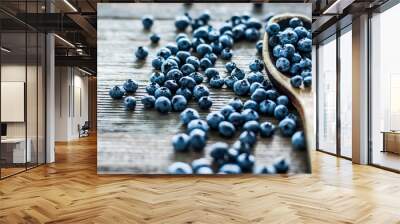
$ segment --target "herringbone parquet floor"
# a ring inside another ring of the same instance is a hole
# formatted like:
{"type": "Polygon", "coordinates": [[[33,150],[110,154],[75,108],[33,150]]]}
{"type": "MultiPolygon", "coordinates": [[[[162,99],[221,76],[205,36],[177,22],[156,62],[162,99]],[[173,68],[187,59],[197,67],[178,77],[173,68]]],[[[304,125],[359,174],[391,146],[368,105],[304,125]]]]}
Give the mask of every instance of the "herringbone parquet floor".
{"type": "Polygon", "coordinates": [[[57,163],[40,167],[7,179],[0,181],[0,223],[152,223],[295,223],[400,223],[400,175],[367,166],[351,165],[352,162],[314,151],[312,158],[313,175],[298,175],[287,177],[272,176],[266,177],[220,177],[214,178],[198,177],[186,178],[119,176],[97,176],[96,171],[96,139],[92,137],[79,141],[57,145],[57,163]]]}

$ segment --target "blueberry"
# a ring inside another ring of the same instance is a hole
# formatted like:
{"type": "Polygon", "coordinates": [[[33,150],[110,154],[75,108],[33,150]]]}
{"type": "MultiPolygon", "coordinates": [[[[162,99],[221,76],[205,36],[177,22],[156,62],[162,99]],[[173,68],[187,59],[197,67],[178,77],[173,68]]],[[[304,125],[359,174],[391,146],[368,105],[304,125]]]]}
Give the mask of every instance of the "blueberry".
{"type": "Polygon", "coordinates": [[[276,107],[276,103],[274,101],[270,100],[266,100],[262,101],[259,105],[259,111],[261,114],[265,114],[271,116],[275,115],[274,114],[275,109],[276,107]]]}
{"type": "Polygon", "coordinates": [[[156,99],[162,96],[165,97],[169,98],[169,100],[172,96],[172,95],[171,91],[168,88],[163,86],[163,87],[158,88],[155,92],[154,95],[156,99]]]}
{"type": "Polygon", "coordinates": [[[186,109],[187,105],[187,101],[185,97],[181,95],[175,95],[172,99],[171,101],[173,110],[176,111],[184,111],[182,110],[186,109]]]}
{"type": "Polygon", "coordinates": [[[304,78],[308,76],[312,76],[312,75],[311,71],[309,71],[306,69],[305,69],[301,72],[301,76],[304,78]]]}
{"type": "Polygon", "coordinates": [[[165,77],[166,80],[175,80],[173,81],[177,82],[183,77],[183,73],[178,69],[174,68],[169,71],[168,72],[165,77]]]}
{"type": "Polygon", "coordinates": [[[237,157],[238,157],[240,153],[238,152],[240,151],[234,148],[229,148],[225,156],[224,160],[228,162],[229,163],[236,163],[237,161],[237,157]]]}
{"type": "Polygon", "coordinates": [[[155,102],[155,109],[161,113],[166,113],[170,112],[172,108],[171,103],[171,102],[167,97],[161,96],[157,98],[155,102]]]}
{"type": "Polygon", "coordinates": [[[181,95],[185,97],[188,102],[192,97],[192,93],[191,90],[190,90],[187,88],[180,88],[176,91],[176,95],[181,95]]]}
{"type": "Polygon", "coordinates": [[[280,41],[279,37],[277,36],[271,36],[270,38],[269,36],[268,43],[271,47],[275,47],[275,46],[279,45],[280,41]]]}
{"type": "Polygon", "coordinates": [[[148,51],[147,48],[143,47],[144,46],[139,46],[135,52],[135,55],[137,59],[141,60],[145,59],[148,55],[148,51]]]}
{"type": "Polygon", "coordinates": [[[263,48],[263,41],[261,40],[257,42],[256,45],[256,49],[258,54],[262,54],[263,48]]]}
{"type": "Polygon", "coordinates": [[[163,47],[161,48],[157,51],[157,56],[159,56],[165,59],[169,58],[172,54],[171,50],[169,48],[163,47]]]}
{"type": "Polygon", "coordinates": [[[235,142],[232,147],[237,150],[238,150],[239,153],[250,153],[252,148],[249,144],[242,142],[238,140],[238,141],[235,142]]]}
{"type": "Polygon", "coordinates": [[[206,58],[210,60],[213,65],[215,64],[218,57],[215,53],[210,53],[206,54],[203,58],[206,58]]]}
{"type": "Polygon", "coordinates": [[[304,86],[306,87],[310,87],[312,84],[312,77],[310,76],[306,76],[308,77],[304,77],[303,82],[304,86]]]}
{"type": "Polygon", "coordinates": [[[290,69],[289,72],[293,75],[294,75],[298,74],[301,70],[301,68],[300,63],[296,63],[292,64],[290,69]]]}
{"type": "Polygon", "coordinates": [[[295,133],[294,133],[291,139],[292,144],[294,149],[297,150],[304,150],[306,147],[304,132],[303,131],[299,131],[295,133]]]}
{"type": "Polygon", "coordinates": [[[239,80],[240,80],[244,79],[245,75],[244,71],[242,69],[238,68],[234,68],[231,73],[232,76],[234,76],[239,80]]]}
{"type": "Polygon", "coordinates": [[[199,84],[203,82],[203,77],[201,73],[197,72],[195,72],[191,73],[188,77],[193,78],[191,79],[195,80],[196,84],[199,84]]]}
{"type": "Polygon", "coordinates": [[[282,57],[282,55],[283,47],[280,45],[276,45],[273,49],[273,56],[277,58],[282,57]]]}
{"type": "Polygon", "coordinates": [[[268,13],[264,16],[263,21],[264,22],[268,22],[274,15],[274,13],[268,13]]]}
{"type": "Polygon", "coordinates": [[[159,42],[160,38],[160,36],[158,34],[154,33],[150,36],[150,40],[153,44],[157,44],[159,42]]]}
{"type": "Polygon", "coordinates": [[[216,76],[211,77],[211,80],[210,78],[209,83],[210,87],[218,89],[223,87],[222,86],[224,85],[224,79],[223,79],[218,75],[216,76]]]}
{"type": "Polygon", "coordinates": [[[212,42],[217,41],[219,38],[220,34],[218,30],[214,30],[214,29],[208,32],[208,40],[212,42]]]}
{"type": "Polygon", "coordinates": [[[202,175],[207,174],[213,174],[213,170],[209,167],[201,167],[194,173],[202,175]]]}
{"type": "Polygon", "coordinates": [[[258,105],[256,101],[252,100],[248,100],[244,103],[243,108],[244,109],[251,109],[257,111],[258,109],[258,105]]]}
{"type": "Polygon", "coordinates": [[[247,110],[243,110],[242,113],[241,112],[243,118],[245,122],[253,120],[256,120],[256,122],[259,118],[259,116],[257,112],[253,110],[249,109],[245,109],[247,110]]]}
{"type": "Polygon", "coordinates": [[[272,89],[268,89],[270,90],[267,90],[267,99],[269,99],[275,101],[279,95],[279,94],[276,90],[272,89]]]}
{"type": "Polygon", "coordinates": [[[268,34],[272,36],[278,34],[280,30],[280,25],[276,23],[271,23],[270,21],[266,27],[266,31],[268,34]]]}
{"type": "Polygon", "coordinates": [[[219,41],[225,49],[226,48],[232,48],[232,47],[234,43],[234,42],[231,36],[224,34],[219,37],[219,41]]]}
{"type": "Polygon", "coordinates": [[[268,91],[269,90],[273,89],[274,87],[272,83],[269,79],[265,79],[262,83],[263,88],[268,91]]]}
{"type": "Polygon", "coordinates": [[[231,113],[235,112],[235,110],[232,106],[228,105],[223,106],[220,110],[221,114],[227,119],[231,113]]]}
{"type": "Polygon", "coordinates": [[[207,139],[206,134],[203,130],[199,129],[195,129],[191,131],[189,137],[190,135],[190,147],[195,150],[198,151],[203,150],[206,145],[206,141],[207,139]]]}
{"type": "Polygon", "coordinates": [[[200,67],[200,62],[198,58],[194,56],[189,56],[191,57],[186,58],[186,63],[189,64],[193,65],[194,66],[196,70],[200,67]]]}
{"type": "Polygon", "coordinates": [[[175,56],[179,58],[181,62],[186,62],[186,59],[192,55],[187,51],[179,51],[175,54],[177,55],[175,56]]]}
{"type": "Polygon", "coordinates": [[[235,97],[231,99],[228,103],[228,105],[232,106],[235,110],[236,111],[240,112],[241,111],[243,107],[243,103],[239,97],[235,97]]]}
{"type": "Polygon", "coordinates": [[[212,47],[210,45],[206,44],[201,44],[196,47],[196,52],[202,56],[203,56],[208,53],[212,53],[212,47]]]}
{"type": "Polygon", "coordinates": [[[185,63],[187,64],[182,65],[181,69],[180,70],[182,74],[182,76],[187,76],[194,72],[196,72],[196,68],[191,64],[185,63]]]}
{"type": "Polygon", "coordinates": [[[300,88],[300,86],[301,86],[303,82],[303,78],[299,75],[294,75],[296,76],[293,76],[290,80],[291,85],[295,88],[300,88]]]}
{"type": "Polygon", "coordinates": [[[289,118],[286,118],[281,121],[280,120],[279,127],[281,132],[283,136],[288,137],[290,137],[295,133],[296,129],[296,124],[294,120],[289,118]]]}
{"type": "Polygon", "coordinates": [[[209,79],[213,78],[211,77],[219,76],[219,73],[217,69],[215,68],[209,68],[205,70],[204,75],[209,79]]]}
{"type": "Polygon", "coordinates": [[[295,114],[291,113],[290,113],[284,118],[287,118],[292,119],[295,123],[297,127],[298,122],[299,124],[299,119],[295,114]]]}
{"type": "Polygon", "coordinates": [[[243,96],[247,95],[249,91],[250,87],[250,83],[245,79],[241,80],[239,80],[234,83],[233,89],[236,95],[243,96]]]}
{"type": "Polygon", "coordinates": [[[295,18],[290,19],[289,24],[290,27],[295,28],[301,26],[303,26],[303,22],[297,17],[293,17],[295,18]]]}
{"type": "Polygon", "coordinates": [[[177,55],[176,54],[179,50],[177,46],[178,45],[172,44],[174,43],[169,43],[166,45],[166,49],[167,47],[171,52],[173,55],[177,55]]]}
{"type": "Polygon", "coordinates": [[[220,135],[221,135],[225,137],[232,137],[235,133],[235,128],[233,124],[227,121],[222,121],[221,123],[220,121],[218,128],[220,135]]]}
{"type": "Polygon", "coordinates": [[[277,105],[274,111],[274,115],[276,119],[281,120],[285,118],[288,114],[288,110],[286,106],[284,105],[277,105]]]}
{"type": "Polygon", "coordinates": [[[188,76],[183,76],[185,77],[180,78],[179,83],[181,87],[181,88],[185,88],[192,89],[196,86],[196,81],[192,78],[188,76]]]}
{"type": "Polygon", "coordinates": [[[235,82],[239,80],[235,77],[237,76],[229,75],[228,77],[227,75],[224,79],[224,82],[227,87],[231,89],[232,89],[235,82]]]}
{"type": "Polygon", "coordinates": [[[299,27],[294,28],[294,31],[297,35],[299,39],[307,37],[309,32],[308,33],[307,29],[301,26],[297,26],[299,27]]]}
{"type": "Polygon", "coordinates": [[[243,24],[239,24],[234,27],[233,27],[232,31],[232,35],[235,40],[239,40],[243,38],[245,34],[245,30],[246,26],[243,24]]]}
{"type": "Polygon", "coordinates": [[[290,67],[290,62],[287,58],[281,57],[277,59],[276,64],[277,69],[282,72],[286,72],[289,71],[290,67]]]}
{"type": "Polygon", "coordinates": [[[274,134],[275,128],[275,127],[272,123],[268,122],[265,122],[260,124],[260,136],[263,137],[270,137],[274,134]]]}
{"type": "Polygon", "coordinates": [[[190,21],[188,17],[186,16],[178,16],[177,18],[176,16],[175,22],[176,23],[174,23],[177,30],[183,31],[190,25],[190,21]]]}
{"type": "Polygon", "coordinates": [[[194,119],[189,122],[187,126],[187,130],[189,133],[195,129],[199,129],[207,133],[207,132],[209,129],[209,127],[206,121],[199,119],[194,119]]]}
{"type": "Polygon", "coordinates": [[[253,169],[253,173],[256,174],[275,174],[276,172],[276,171],[274,167],[275,166],[267,166],[263,165],[259,165],[257,166],[253,169]]]}
{"type": "Polygon", "coordinates": [[[294,46],[291,44],[284,44],[284,45],[281,52],[281,56],[287,58],[287,59],[291,58],[294,54],[296,50],[294,46]]]}
{"type": "Polygon", "coordinates": [[[176,36],[175,41],[176,43],[179,39],[184,38],[188,38],[188,35],[185,33],[180,33],[176,36]]]}
{"type": "Polygon", "coordinates": [[[255,133],[254,133],[250,131],[245,131],[241,133],[239,137],[239,140],[244,143],[251,145],[254,145],[255,144],[257,139],[256,140],[256,136],[255,133]]]}
{"type": "Polygon", "coordinates": [[[243,128],[244,130],[252,132],[256,134],[258,133],[260,129],[260,125],[258,121],[252,120],[251,121],[247,121],[243,126],[243,128]]]}
{"type": "Polygon", "coordinates": [[[251,72],[247,75],[247,79],[251,84],[255,82],[262,83],[264,80],[264,74],[263,76],[262,72],[258,71],[256,72],[251,72]]]}
{"type": "Polygon", "coordinates": [[[255,159],[253,155],[245,153],[243,153],[239,155],[237,159],[237,164],[242,168],[240,169],[244,172],[251,172],[253,168],[255,161],[255,159]]]}
{"type": "Polygon", "coordinates": [[[301,67],[304,68],[310,68],[312,67],[312,63],[310,59],[308,58],[303,58],[303,60],[302,58],[300,62],[299,62],[301,67]]]}
{"type": "Polygon", "coordinates": [[[274,167],[276,171],[276,173],[281,173],[279,174],[286,173],[287,173],[289,169],[289,165],[285,159],[280,159],[276,161],[273,166],[274,166],[274,167]]]}
{"type": "Polygon", "coordinates": [[[279,96],[276,100],[276,103],[279,105],[289,106],[289,98],[287,96],[283,95],[279,96]]]}
{"type": "Polygon", "coordinates": [[[216,142],[210,146],[210,156],[216,161],[220,160],[224,160],[229,148],[228,144],[227,144],[223,142],[216,142]]]}
{"type": "Polygon", "coordinates": [[[141,99],[141,101],[144,106],[144,108],[153,108],[155,104],[155,100],[156,100],[154,96],[150,95],[146,95],[148,96],[143,96],[141,99]]]}
{"type": "Polygon", "coordinates": [[[182,38],[177,41],[177,46],[179,50],[188,51],[191,49],[192,45],[191,41],[187,38],[182,38]]]}
{"type": "Polygon", "coordinates": [[[163,73],[161,72],[156,72],[158,71],[154,72],[153,72],[150,77],[150,82],[160,84],[158,85],[163,85],[163,84],[165,81],[165,77],[163,73]]]}
{"type": "Polygon", "coordinates": [[[256,72],[258,71],[262,71],[264,67],[264,62],[262,60],[258,59],[254,59],[249,65],[250,70],[256,72]]]}
{"type": "Polygon", "coordinates": [[[152,82],[146,86],[146,92],[150,95],[154,95],[155,91],[159,88],[160,88],[159,84],[155,83],[156,82],[152,82]]]}
{"type": "Polygon", "coordinates": [[[193,37],[205,39],[208,38],[208,28],[207,26],[204,26],[200,27],[194,30],[192,36],[193,34],[193,37]]]}
{"type": "Polygon", "coordinates": [[[209,45],[213,48],[212,49],[214,54],[218,54],[219,55],[222,51],[224,49],[223,45],[219,42],[214,42],[209,45]]]}
{"type": "Polygon", "coordinates": [[[173,60],[177,63],[178,67],[181,65],[181,62],[179,58],[173,55],[169,56],[167,59],[173,60]]]}
{"type": "Polygon", "coordinates": [[[304,39],[300,39],[297,44],[298,49],[303,52],[311,52],[312,50],[312,40],[308,38],[302,38],[304,39]]]}
{"type": "Polygon", "coordinates": [[[253,41],[251,42],[258,41],[260,38],[260,33],[257,29],[253,28],[247,28],[245,31],[245,37],[247,41],[253,41]]]}
{"type": "Polygon", "coordinates": [[[165,74],[167,74],[170,70],[175,69],[179,69],[178,63],[174,60],[172,59],[168,59],[164,61],[161,67],[161,71],[165,74]]]}
{"type": "Polygon", "coordinates": [[[200,159],[193,160],[191,164],[192,167],[195,172],[201,168],[206,167],[210,167],[211,165],[211,161],[209,159],[205,158],[198,158],[200,159]]]}
{"type": "Polygon", "coordinates": [[[212,67],[213,65],[213,63],[207,58],[202,58],[200,61],[200,68],[204,71],[208,68],[212,67]]]}
{"type": "Polygon", "coordinates": [[[238,112],[235,112],[231,113],[228,117],[227,121],[228,121],[234,125],[234,126],[238,127],[242,125],[243,124],[243,120],[242,115],[238,112]]]}
{"type": "Polygon", "coordinates": [[[207,122],[210,127],[210,128],[214,129],[218,129],[218,127],[219,123],[225,120],[225,117],[219,112],[212,112],[208,114],[206,118],[207,122]]]}
{"type": "Polygon", "coordinates": [[[294,29],[288,28],[281,32],[279,36],[281,44],[296,44],[297,40],[298,42],[298,37],[296,33],[292,30],[294,29]]]}
{"type": "Polygon", "coordinates": [[[197,111],[191,108],[189,108],[185,109],[182,113],[181,111],[180,118],[181,122],[186,125],[192,120],[197,119],[201,118],[200,117],[197,111]]]}
{"type": "Polygon", "coordinates": [[[237,67],[235,62],[229,61],[231,62],[227,62],[225,65],[225,67],[228,73],[230,74],[233,70],[234,69],[237,67]]]}
{"type": "Polygon", "coordinates": [[[201,44],[205,44],[206,42],[202,39],[204,38],[196,38],[196,37],[192,39],[192,45],[193,51],[196,51],[198,46],[201,44]]]}
{"type": "Polygon", "coordinates": [[[257,82],[253,82],[252,84],[251,82],[250,89],[250,94],[252,95],[257,89],[262,88],[263,88],[263,85],[261,83],[257,82]]]}
{"type": "Polygon", "coordinates": [[[189,146],[189,141],[190,139],[188,135],[184,133],[179,133],[181,134],[176,134],[172,139],[172,143],[173,147],[176,152],[183,152],[188,150],[189,146]]]}
{"type": "Polygon", "coordinates": [[[240,166],[236,164],[232,164],[228,163],[229,164],[225,164],[219,169],[219,173],[224,174],[241,174],[242,171],[241,170],[240,166]]]}
{"type": "Polygon", "coordinates": [[[136,106],[136,99],[132,96],[127,96],[124,100],[124,105],[126,110],[134,110],[136,106]]]}
{"type": "Polygon", "coordinates": [[[204,96],[209,96],[210,94],[210,93],[207,87],[203,85],[197,85],[193,90],[193,94],[196,100],[197,100],[204,96]]]}
{"type": "Polygon", "coordinates": [[[122,99],[122,98],[125,94],[125,89],[123,87],[119,86],[115,86],[113,87],[109,90],[109,94],[112,99],[122,99]]]}
{"type": "Polygon", "coordinates": [[[193,174],[193,171],[189,164],[182,162],[176,162],[174,163],[168,167],[167,172],[170,174],[193,174]]]}
{"type": "Polygon", "coordinates": [[[202,97],[198,100],[198,104],[200,108],[200,109],[204,110],[208,110],[212,105],[212,101],[210,97],[208,96],[204,96],[202,97]]]}
{"type": "Polygon", "coordinates": [[[164,61],[164,58],[160,56],[156,56],[152,61],[152,65],[154,69],[161,70],[161,67],[164,61]]]}
{"type": "Polygon", "coordinates": [[[257,30],[261,29],[262,25],[260,20],[256,18],[252,17],[250,17],[246,22],[246,26],[252,28],[253,28],[257,30]]]}
{"type": "Polygon", "coordinates": [[[142,24],[144,29],[151,29],[152,25],[153,27],[154,20],[153,22],[153,17],[151,16],[146,15],[148,16],[143,16],[142,19],[142,24]]]}
{"type": "Polygon", "coordinates": [[[229,60],[231,59],[233,55],[231,49],[227,48],[224,48],[221,53],[221,58],[224,60],[229,60]]]}
{"type": "Polygon", "coordinates": [[[231,23],[230,23],[227,22],[223,24],[220,29],[219,28],[220,33],[224,33],[225,31],[232,30],[232,26],[231,23]]]}

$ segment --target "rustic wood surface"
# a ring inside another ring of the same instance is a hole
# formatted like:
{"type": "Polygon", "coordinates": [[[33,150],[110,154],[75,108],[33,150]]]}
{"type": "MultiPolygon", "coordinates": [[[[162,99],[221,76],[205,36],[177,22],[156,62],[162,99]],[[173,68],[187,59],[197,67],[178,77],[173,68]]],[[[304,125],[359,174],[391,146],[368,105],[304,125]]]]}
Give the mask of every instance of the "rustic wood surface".
{"type": "MultiPolygon", "coordinates": [[[[296,13],[310,13],[309,5],[294,5],[289,7],[283,4],[265,4],[261,12],[252,10],[252,4],[193,4],[190,8],[182,4],[99,4],[98,9],[98,150],[98,172],[103,174],[110,173],[149,173],[160,174],[165,173],[166,167],[174,161],[190,161],[203,155],[198,153],[174,154],[172,148],[170,140],[174,134],[185,131],[179,121],[179,113],[173,112],[167,115],[163,115],[153,110],[145,110],[139,101],[135,111],[131,112],[125,111],[121,101],[112,100],[108,95],[108,91],[113,85],[122,84],[125,79],[132,78],[140,83],[138,91],[133,95],[138,99],[146,93],[144,88],[148,83],[148,78],[152,71],[151,60],[155,55],[157,50],[169,42],[174,42],[176,33],[173,23],[176,15],[180,15],[187,11],[196,16],[207,8],[212,16],[211,24],[217,27],[233,14],[248,12],[261,19],[268,12],[281,13],[289,11],[296,13]],[[155,17],[155,23],[151,32],[142,31],[140,17],[149,13],[155,17]],[[134,54],[135,49],[140,45],[147,46],[150,50],[149,55],[146,61],[136,61],[134,54]],[[162,38],[158,45],[151,45],[149,39],[150,33],[156,31],[162,38]]],[[[306,152],[297,152],[292,150],[290,140],[277,134],[271,139],[259,139],[255,149],[256,164],[270,164],[278,157],[286,157],[291,163],[290,173],[301,173],[309,171],[306,152]]],[[[235,44],[233,61],[240,67],[248,71],[248,62],[257,57],[254,43],[243,42],[239,44],[235,44]]],[[[231,90],[225,89],[218,90],[210,89],[213,102],[212,111],[218,110],[228,102],[234,95],[231,90]]],[[[209,146],[216,141],[224,140],[217,134],[213,132],[210,137],[204,154],[208,154],[209,146]]],[[[216,66],[223,75],[225,74],[224,61],[218,60],[216,66]]],[[[263,116],[262,121],[269,120],[276,124],[276,120],[263,116]]],[[[201,111],[200,115],[203,119],[210,111],[201,111]]],[[[188,107],[198,108],[195,102],[191,101],[188,107]]],[[[232,143],[235,139],[226,142],[232,143]]]]}

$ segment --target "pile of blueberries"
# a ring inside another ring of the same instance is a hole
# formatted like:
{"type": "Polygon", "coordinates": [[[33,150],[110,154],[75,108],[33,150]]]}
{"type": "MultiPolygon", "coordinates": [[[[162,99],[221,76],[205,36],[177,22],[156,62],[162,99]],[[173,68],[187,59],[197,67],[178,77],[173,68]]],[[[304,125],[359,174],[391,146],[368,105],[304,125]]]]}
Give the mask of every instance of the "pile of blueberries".
{"type": "Polygon", "coordinates": [[[303,21],[296,17],[289,19],[288,27],[283,27],[283,24],[279,25],[279,23],[269,22],[266,27],[266,31],[269,36],[268,44],[273,49],[271,53],[275,60],[275,67],[281,72],[291,77],[290,82],[293,87],[300,88],[303,83],[305,87],[310,87],[312,83],[312,75],[311,71],[312,67],[311,57],[312,47],[312,38],[311,30],[305,28],[303,21]]]}
{"type": "MultiPolygon", "coordinates": [[[[187,129],[187,133],[179,133],[173,137],[172,144],[175,152],[183,153],[192,150],[200,152],[205,148],[209,131],[218,131],[223,138],[233,138],[237,131],[241,131],[239,138],[230,148],[227,143],[219,142],[212,145],[210,154],[212,161],[205,158],[194,160],[191,165],[183,162],[175,162],[168,169],[168,173],[175,174],[208,174],[217,173],[221,174],[258,173],[286,173],[289,169],[289,163],[284,159],[280,159],[271,166],[254,167],[255,161],[253,154],[253,149],[256,143],[258,134],[262,137],[268,138],[274,135],[276,126],[269,122],[259,123],[260,115],[272,116],[279,120],[279,130],[283,136],[292,138],[293,147],[297,150],[305,150],[305,144],[303,131],[296,131],[299,125],[297,116],[289,111],[291,107],[288,97],[284,95],[280,95],[263,73],[264,67],[263,61],[255,58],[249,65],[249,70],[247,74],[232,61],[227,61],[225,65],[227,75],[223,78],[214,66],[218,58],[225,60],[230,60],[233,52],[231,47],[240,40],[257,41],[256,48],[258,53],[262,53],[262,42],[258,41],[261,35],[259,30],[263,27],[260,21],[247,15],[239,16],[233,16],[217,30],[209,24],[211,17],[206,11],[197,18],[193,18],[187,13],[176,18],[175,26],[178,31],[183,31],[176,36],[176,43],[170,43],[158,50],[157,55],[151,62],[154,70],[150,77],[149,83],[145,88],[148,95],[142,97],[141,102],[145,108],[154,108],[161,113],[167,113],[171,111],[181,111],[180,119],[187,129]],[[209,110],[213,104],[208,87],[202,81],[207,81],[210,88],[221,88],[225,86],[230,89],[238,96],[251,96],[244,104],[239,97],[232,98],[229,103],[216,112],[209,113],[205,120],[201,119],[198,112],[192,108],[187,108],[188,101],[194,99],[201,110],[209,110]],[[192,32],[192,40],[184,32],[190,25],[192,32]]],[[[128,79],[122,86],[114,86],[109,93],[113,99],[121,99],[124,95],[135,92],[137,88],[137,82],[128,79]],[[136,88],[131,87],[136,84],[136,88]]],[[[126,110],[135,110],[136,102],[134,96],[128,96],[123,100],[126,110]]],[[[145,60],[148,55],[148,51],[145,47],[141,46],[136,49],[135,55],[138,60],[145,60]]],[[[151,29],[154,22],[151,16],[146,16],[141,19],[145,29],[151,29]]],[[[149,39],[153,43],[157,43],[161,38],[156,34],[152,34],[149,39]]]]}

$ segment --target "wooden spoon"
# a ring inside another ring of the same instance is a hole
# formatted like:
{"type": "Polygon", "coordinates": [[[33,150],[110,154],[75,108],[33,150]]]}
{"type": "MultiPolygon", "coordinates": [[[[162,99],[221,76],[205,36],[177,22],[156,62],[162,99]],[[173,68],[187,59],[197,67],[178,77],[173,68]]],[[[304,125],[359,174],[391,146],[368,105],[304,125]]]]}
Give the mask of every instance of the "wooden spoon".
{"type": "MultiPolygon", "coordinates": [[[[267,32],[265,32],[263,43],[263,57],[266,67],[268,71],[268,75],[271,81],[280,91],[284,93],[290,98],[292,103],[299,113],[303,122],[304,132],[306,139],[307,148],[308,154],[308,165],[307,171],[311,173],[310,153],[314,149],[314,96],[312,88],[306,88],[302,86],[301,88],[295,88],[291,86],[290,82],[290,78],[286,75],[281,73],[275,66],[275,60],[272,54],[272,48],[270,48],[268,42],[269,36],[267,32]]],[[[278,23],[282,27],[289,27],[288,23],[291,18],[296,17],[302,20],[306,28],[311,28],[311,19],[303,15],[297,14],[281,14],[275,16],[270,19],[269,23],[278,23]]]]}

